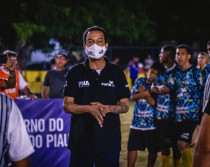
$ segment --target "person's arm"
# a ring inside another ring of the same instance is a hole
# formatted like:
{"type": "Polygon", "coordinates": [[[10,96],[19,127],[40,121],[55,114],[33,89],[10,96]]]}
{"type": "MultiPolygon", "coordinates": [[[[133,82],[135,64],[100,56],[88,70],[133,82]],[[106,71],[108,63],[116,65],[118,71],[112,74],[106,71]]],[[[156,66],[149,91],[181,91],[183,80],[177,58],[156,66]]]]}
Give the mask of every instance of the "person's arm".
{"type": "Polygon", "coordinates": [[[13,72],[10,71],[10,75],[8,79],[7,84],[8,88],[14,88],[16,85],[16,76],[15,72],[11,71],[13,72]]]}
{"type": "Polygon", "coordinates": [[[199,135],[195,148],[193,160],[193,167],[209,167],[210,165],[210,160],[209,162],[210,156],[210,122],[210,115],[209,115],[206,113],[205,112],[202,118],[201,127],[200,125],[199,135]]]}
{"type": "Polygon", "coordinates": [[[42,86],[41,93],[42,99],[47,99],[48,98],[48,94],[50,86],[50,75],[52,75],[51,71],[48,71],[45,76],[45,78],[42,86]]]}
{"type": "Polygon", "coordinates": [[[5,89],[14,88],[16,85],[16,75],[14,69],[14,64],[12,65],[8,68],[9,72],[9,75],[8,80],[2,79],[2,81],[0,87],[1,89],[5,89]]]}
{"type": "Polygon", "coordinates": [[[30,167],[30,162],[29,158],[25,158],[25,159],[15,162],[13,162],[14,167],[30,167]]]}
{"type": "Polygon", "coordinates": [[[42,97],[42,99],[47,99],[48,98],[49,86],[46,86],[42,85],[41,93],[42,97]]]}
{"type": "Polygon", "coordinates": [[[146,101],[152,106],[155,106],[156,102],[156,100],[150,95],[146,95],[148,96],[145,96],[146,101]]]}
{"type": "Polygon", "coordinates": [[[108,113],[120,114],[128,112],[129,108],[129,103],[128,98],[124,98],[119,100],[119,104],[115,105],[104,105],[98,102],[92,102],[91,104],[97,105],[101,107],[99,108],[103,116],[104,116],[108,113]]]}
{"type": "Polygon", "coordinates": [[[29,160],[28,158],[34,151],[33,147],[28,134],[26,130],[25,124],[21,113],[19,109],[14,101],[12,101],[12,107],[10,115],[8,122],[8,131],[7,136],[8,142],[10,146],[8,151],[8,155],[10,159],[16,167],[28,167],[29,165],[29,160]]]}
{"type": "Polygon", "coordinates": [[[37,98],[30,88],[27,86],[25,86],[22,90],[26,96],[27,95],[31,100],[33,100],[37,98]]]}
{"type": "Polygon", "coordinates": [[[167,86],[163,85],[156,85],[152,84],[151,88],[151,92],[157,94],[162,94],[169,93],[170,90],[167,86]]]}
{"type": "Polygon", "coordinates": [[[28,86],[26,81],[24,79],[21,73],[19,72],[18,71],[19,79],[19,89],[23,91],[26,96],[27,94],[27,98],[28,97],[32,100],[36,99],[37,98],[32,91],[28,86]]]}
{"type": "Polygon", "coordinates": [[[7,89],[14,88],[16,84],[16,77],[15,73],[11,75],[10,75],[8,79],[9,80],[2,80],[1,85],[1,89],[7,89]]]}
{"type": "Polygon", "coordinates": [[[135,93],[131,95],[130,99],[133,101],[134,101],[145,98],[146,95],[148,95],[146,91],[144,89],[143,84],[142,86],[138,88],[138,93],[135,93]]]}
{"type": "Polygon", "coordinates": [[[67,113],[74,114],[78,114],[89,113],[94,117],[95,117],[98,122],[101,128],[102,126],[103,128],[103,116],[100,110],[100,108],[104,107],[104,105],[97,103],[98,104],[83,105],[79,105],[74,103],[74,98],[72,97],[66,97],[68,96],[64,97],[64,103],[63,107],[65,112],[67,113]]]}
{"type": "MultiPolygon", "coordinates": [[[[6,81],[7,83],[7,88],[14,88],[16,85],[16,80],[15,67],[15,63],[11,61],[10,60],[9,58],[6,64],[6,67],[10,74],[8,80],[6,81]]],[[[4,89],[6,89],[5,87],[4,89]]]]}

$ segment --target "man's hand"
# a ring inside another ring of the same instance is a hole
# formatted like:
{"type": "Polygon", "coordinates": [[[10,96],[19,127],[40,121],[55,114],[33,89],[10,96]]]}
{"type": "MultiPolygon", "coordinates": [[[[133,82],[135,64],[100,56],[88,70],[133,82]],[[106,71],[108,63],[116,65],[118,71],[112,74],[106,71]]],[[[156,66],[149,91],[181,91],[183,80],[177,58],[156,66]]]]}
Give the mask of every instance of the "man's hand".
{"type": "Polygon", "coordinates": [[[8,58],[6,63],[5,66],[8,71],[9,71],[9,72],[11,76],[14,72],[15,74],[15,62],[12,61],[8,58]]]}
{"type": "Polygon", "coordinates": [[[150,91],[149,93],[149,89],[148,89],[144,91],[145,97],[150,96],[151,96],[150,91]]]}
{"type": "Polygon", "coordinates": [[[28,97],[32,100],[38,99],[37,98],[37,96],[36,95],[32,93],[33,94],[29,94],[28,97]]]}
{"type": "Polygon", "coordinates": [[[164,94],[162,93],[167,93],[171,90],[167,87],[168,86],[163,85],[159,86],[159,88],[160,93],[164,94]]]}
{"type": "Polygon", "coordinates": [[[144,88],[143,84],[142,86],[138,88],[139,93],[140,92],[145,91],[144,88]]]}
{"type": "Polygon", "coordinates": [[[98,104],[100,107],[100,111],[104,117],[107,113],[109,113],[120,114],[128,112],[129,108],[129,105],[128,98],[122,98],[124,99],[120,99],[119,104],[115,105],[104,105],[100,103],[95,103],[98,104]]]}
{"type": "Polygon", "coordinates": [[[105,114],[101,112],[105,107],[106,106],[98,102],[92,102],[89,106],[89,107],[88,109],[90,114],[94,117],[95,117],[98,122],[101,128],[102,126],[103,128],[103,119],[104,121],[103,116],[104,118],[105,114]]]}

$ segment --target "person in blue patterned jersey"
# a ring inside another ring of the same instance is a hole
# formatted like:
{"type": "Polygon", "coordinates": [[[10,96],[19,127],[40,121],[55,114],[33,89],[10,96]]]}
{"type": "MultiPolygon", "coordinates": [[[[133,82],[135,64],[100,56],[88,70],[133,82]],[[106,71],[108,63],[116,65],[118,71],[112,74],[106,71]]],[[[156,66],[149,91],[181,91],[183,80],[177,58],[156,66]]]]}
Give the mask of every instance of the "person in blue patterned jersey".
{"type": "Polygon", "coordinates": [[[158,148],[156,142],[156,132],[155,130],[156,128],[154,124],[155,114],[155,98],[151,96],[150,89],[152,83],[156,78],[159,72],[162,72],[164,68],[162,66],[160,63],[154,63],[150,69],[148,73],[148,76],[143,78],[138,78],[135,82],[133,87],[131,91],[131,100],[136,101],[134,108],[132,123],[130,127],[130,132],[128,142],[128,167],[134,167],[137,156],[137,150],[144,151],[146,147],[147,148],[149,152],[148,157],[148,167],[153,167],[155,163],[157,156],[158,148]]]}
{"type": "MultiPolygon", "coordinates": [[[[169,89],[169,84],[173,83],[175,79],[175,72],[178,69],[174,59],[175,59],[176,52],[176,48],[170,45],[166,45],[161,48],[160,56],[160,63],[164,64],[164,65],[166,69],[163,73],[158,75],[158,76],[154,82],[151,87],[151,92],[152,92],[159,95],[158,96],[156,102],[157,103],[156,108],[156,122],[158,138],[158,142],[161,149],[161,154],[162,166],[165,167],[169,167],[170,154],[171,140],[174,122],[175,108],[175,95],[174,97],[175,92],[169,89]]],[[[180,158],[181,156],[177,146],[174,146],[173,148],[172,146],[173,152],[174,167],[176,167],[180,166],[180,158]]]]}
{"type": "MultiPolygon", "coordinates": [[[[205,67],[203,71],[203,75],[204,83],[205,84],[209,74],[210,74],[210,63],[208,63],[205,67]]],[[[210,58],[210,39],[207,43],[207,51],[210,58]]]]}
{"type": "MultiPolygon", "coordinates": [[[[203,85],[206,85],[205,84],[207,79],[210,73],[210,61],[209,63],[210,59],[210,39],[207,43],[207,53],[205,52],[201,52],[198,54],[197,63],[199,68],[200,68],[203,78],[203,85]],[[204,66],[203,68],[202,65],[203,64],[206,63],[204,66]]],[[[200,123],[203,115],[202,110],[202,104],[199,111],[199,125],[200,123]]],[[[196,128],[195,132],[194,133],[198,134],[199,128],[200,127],[196,128]]],[[[201,93],[202,93],[201,96],[203,96],[204,92],[204,86],[203,86],[201,93]]],[[[192,143],[194,146],[195,142],[192,143]]],[[[202,102],[202,97],[201,99],[201,104],[202,102]]],[[[196,139],[194,140],[196,141],[196,139]]]]}
{"type": "Polygon", "coordinates": [[[175,74],[176,76],[174,84],[171,84],[171,89],[174,89],[176,92],[176,104],[175,125],[173,135],[173,144],[178,146],[179,150],[180,150],[183,163],[184,167],[192,167],[192,153],[189,147],[192,139],[192,135],[198,123],[199,119],[199,112],[201,93],[203,84],[202,81],[203,81],[201,72],[195,67],[191,65],[189,61],[191,57],[191,48],[188,46],[183,44],[178,46],[177,45],[176,54],[176,60],[180,68],[175,74]]]}

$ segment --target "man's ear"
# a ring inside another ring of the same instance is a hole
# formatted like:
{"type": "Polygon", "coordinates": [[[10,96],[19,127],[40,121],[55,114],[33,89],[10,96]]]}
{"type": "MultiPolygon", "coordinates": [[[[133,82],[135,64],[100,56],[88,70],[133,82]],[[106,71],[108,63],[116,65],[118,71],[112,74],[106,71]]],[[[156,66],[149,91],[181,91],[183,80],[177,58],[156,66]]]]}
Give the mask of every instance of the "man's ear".
{"type": "Polygon", "coordinates": [[[188,54],[188,60],[192,59],[191,58],[191,54],[188,54]]]}
{"type": "Polygon", "coordinates": [[[86,46],[87,45],[83,44],[83,48],[85,51],[86,46]]]}
{"type": "Polygon", "coordinates": [[[105,44],[106,50],[108,50],[108,43],[105,44]]]}

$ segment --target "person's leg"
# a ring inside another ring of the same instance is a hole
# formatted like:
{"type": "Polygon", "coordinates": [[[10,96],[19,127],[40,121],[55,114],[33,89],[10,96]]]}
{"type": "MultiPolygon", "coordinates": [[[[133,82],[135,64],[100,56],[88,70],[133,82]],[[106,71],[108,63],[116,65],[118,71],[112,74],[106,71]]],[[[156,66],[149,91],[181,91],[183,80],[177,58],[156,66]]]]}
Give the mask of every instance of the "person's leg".
{"type": "Polygon", "coordinates": [[[172,146],[173,156],[173,161],[174,167],[180,167],[181,165],[180,158],[181,160],[181,154],[178,148],[177,144],[175,144],[172,146]]]}
{"type": "Polygon", "coordinates": [[[137,157],[137,151],[135,150],[131,151],[128,151],[128,157],[127,155],[128,163],[128,167],[134,167],[135,165],[135,164],[137,157]]]}
{"type": "Polygon", "coordinates": [[[179,140],[178,143],[178,147],[181,153],[182,160],[183,162],[183,166],[186,167],[192,167],[192,162],[193,162],[191,149],[190,149],[189,145],[190,144],[184,141],[179,140]]]}
{"type": "Polygon", "coordinates": [[[143,130],[143,132],[140,130],[130,129],[130,132],[128,142],[128,149],[127,162],[127,166],[129,167],[133,167],[135,166],[135,162],[137,157],[137,150],[139,150],[144,151],[145,149],[144,132],[143,130]]]}
{"type": "Polygon", "coordinates": [[[161,157],[162,163],[162,167],[169,167],[170,153],[170,148],[165,148],[161,150],[161,157]]]}
{"type": "Polygon", "coordinates": [[[160,120],[158,121],[157,122],[157,129],[159,145],[161,149],[161,153],[162,167],[169,167],[170,155],[171,139],[171,134],[172,129],[171,120],[160,120]]]}
{"type": "Polygon", "coordinates": [[[160,151],[157,141],[157,137],[156,139],[157,135],[156,130],[150,130],[143,132],[145,133],[144,138],[146,145],[147,148],[149,153],[148,154],[148,165],[146,166],[150,167],[153,167],[156,161],[157,157],[157,152],[160,151]]]}
{"type": "Polygon", "coordinates": [[[95,155],[95,167],[119,167],[119,160],[120,154],[118,151],[117,153],[105,154],[99,154],[95,155]]]}
{"type": "Polygon", "coordinates": [[[149,152],[148,157],[148,167],[154,167],[155,161],[156,163],[157,155],[157,151],[156,153],[152,152],[149,152]]]}
{"type": "Polygon", "coordinates": [[[93,161],[93,156],[89,154],[85,154],[81,153],[71,152],[70,158],[70,162],[69,167],[93,167],[94,159],[93,161]]]}
{"type": "Polygon", "coordinates": [[[177,144],[178,142],[179,137],[180,139],[180,132],[182,128],[181,125],[181,123],[173,122],[172,123],[172,138],[171,136],[172,141],[172,145],[173,157],[173,161],[174,167],[180,167],[181,154],[177,144]]]}
{"type": "Polygon", "coordinates": [[[181,153],[182,160],[183,162],[183,166],[186,167],[192,167],[193,159],[192,152],[190,148],[190,144],[192,140],[192,135],[197,125],[197,122],[193,122],[187,121],[189,122],[185,121],[187,122],[182,122],[182,128],[178,142],[178,147],[181,153]]]}

